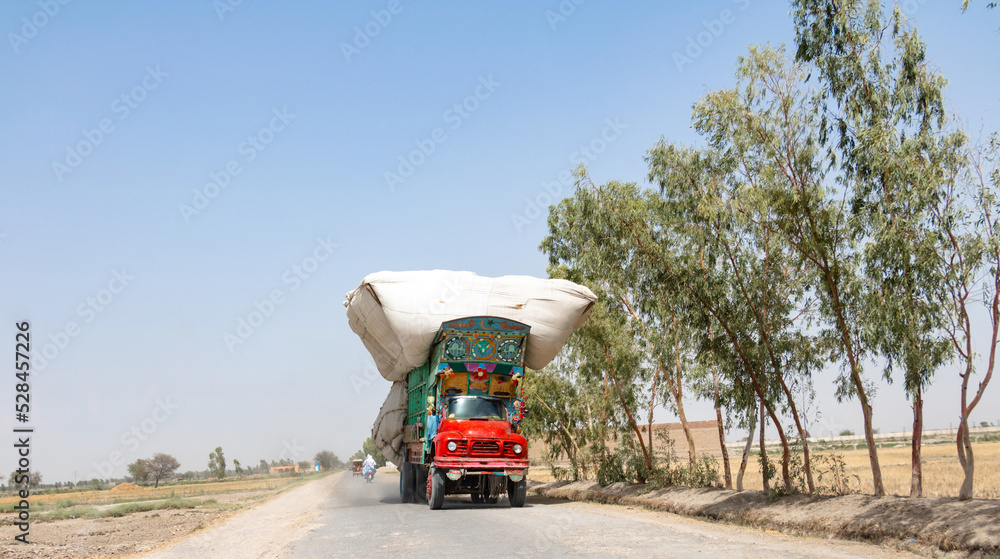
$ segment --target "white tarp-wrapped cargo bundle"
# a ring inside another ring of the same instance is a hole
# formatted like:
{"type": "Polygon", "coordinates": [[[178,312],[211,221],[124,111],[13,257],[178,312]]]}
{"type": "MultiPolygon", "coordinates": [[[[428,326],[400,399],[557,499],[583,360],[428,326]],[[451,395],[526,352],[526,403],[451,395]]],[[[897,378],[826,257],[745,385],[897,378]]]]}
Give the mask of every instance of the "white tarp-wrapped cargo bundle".
{"type": "Polygon", "coordinates": [[[389,393],[380,410],[372,429],[373,441],[386,459],[398,465],[402,463],[401,452],[403,441],[402,427],[407,415],[407,395],[406,384],[403,380],[392,383],[389,393]]]}
{"type": "Polygon", "coordinates": [[[596,297],[590,289],[567,280],[543,279],[526,276],[481,277],[472,272],[435,271],[379,272],[365,277],[357,289],[347,294],[345,304],[351,329],[360,337],[383,377],[391,381],[404,380],[407,372],[427,361],[434,338],[442,322],[472,316],[495,316],[528,324],[531,328],[526,347],[525,366],[540,370],[553,359],[573,332],[583,324],[596,297]]]}
{"type": "Polygon", "coordinates": [[[355,290],[346,294],[345,305],[350,327],[360,338],[371,354],[381,375],[394,383],[373,427],[373,439],[388,460],[399,464],[402,444],[402,429],[406,414],[405,378],[408,372],[428,360],[432,343],[442,322],[472,316],[494,316],[524,323],[531,327],[525,350],[525,365],[532,369],[542,369],[556,356],[571,334],[585,322],[596,297],[590,289],[567,280],[543,279],[525,276],[482,277],[470,272],[434,271],[380,272],[366,276],[355,290]]]}

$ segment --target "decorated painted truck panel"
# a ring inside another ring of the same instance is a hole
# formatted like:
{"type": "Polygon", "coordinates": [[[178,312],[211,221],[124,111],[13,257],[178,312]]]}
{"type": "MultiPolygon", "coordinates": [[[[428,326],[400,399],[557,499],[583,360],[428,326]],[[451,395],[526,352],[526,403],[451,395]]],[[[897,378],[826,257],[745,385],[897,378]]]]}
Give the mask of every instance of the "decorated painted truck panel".
{"type": "Polygon", "coordinates": [[[407,416],[404,428],[404,461],[401,467],[401,498],[405,503],[425,495],[431,508],[440,508],[445,494],[468,494],[476,502],[494,502],[506,492],[513,507],[523,505],[525,484],[524,477],[528,468],[527,442],[520,432],[520,424],[527,412],[523,398],[524,378],[524,350],[530,327],[520,322],[494,317],[468,317],[443,323],[434,341],[428,362],[410,371],[407,376],[407,416]]]}

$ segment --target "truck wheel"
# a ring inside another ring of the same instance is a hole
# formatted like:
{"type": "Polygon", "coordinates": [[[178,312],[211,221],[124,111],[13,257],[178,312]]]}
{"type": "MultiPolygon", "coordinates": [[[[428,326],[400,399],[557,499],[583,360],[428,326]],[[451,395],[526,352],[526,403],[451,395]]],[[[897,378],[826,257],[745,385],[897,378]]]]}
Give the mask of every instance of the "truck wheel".
{"type": "Polygon", "coordinates": [[[526,480],[522,479],[521,481],[515,482],[508,480],[507,489],[510,506],[517,508],[523,507],[526,497],[526,480]]]}
{"type": "Polygon", "coordinates": [[[404,503],[411,503],[414,499],[413,491],[414,485],[414,465],[408,462],[403,462],[401,469],[401,478],[400,482],[401,502],[404,503]]]}
{"type": "Polygon", "coordinates": [[[431,510],[437,510],[441,508],[443,504],[445,493],[445,473],[437,468],[432,468],[429,476],[428,483],[430,490],[428,497],[428,505],[431,510]]]}

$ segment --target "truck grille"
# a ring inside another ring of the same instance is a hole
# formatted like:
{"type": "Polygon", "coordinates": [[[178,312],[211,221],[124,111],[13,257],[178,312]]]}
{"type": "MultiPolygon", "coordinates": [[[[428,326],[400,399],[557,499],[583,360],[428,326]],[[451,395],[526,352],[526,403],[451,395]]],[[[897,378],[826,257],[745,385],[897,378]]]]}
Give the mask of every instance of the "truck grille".
{"type": "Polygon", "coordinates": [[[500,446],[497,441],[479,440],[477,441],[473,441],[471,447],[471,454],[474,455],[487,456],[500,455],[500,446]]]}

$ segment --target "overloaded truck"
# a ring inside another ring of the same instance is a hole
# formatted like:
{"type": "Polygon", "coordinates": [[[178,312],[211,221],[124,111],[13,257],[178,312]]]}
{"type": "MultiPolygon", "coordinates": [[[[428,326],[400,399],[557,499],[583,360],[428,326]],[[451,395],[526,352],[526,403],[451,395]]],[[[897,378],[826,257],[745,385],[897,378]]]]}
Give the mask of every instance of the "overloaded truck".
{"type": "Polygon", "coordinates": [[[426,499],[431,510],[442,507],[446,495],[468,494],[475,503],[496,503],[505,493],[512,507],[524,506],[528,467],[528,443],[519,428],[528,411],[524,397],[526,367],[540,369],[553,359],[570,334],[584,322],[596,297],[585,287],[566,281],[513,276],[491,279],[464,272],[431,271],[427,272],[383,272],[368,276],[357,289],[346,296],[350,324],[371,353],[381,374],[394,383],[373,427],[373,438],[387,459],[400,466],[400,497],[403,503],[426,499]]]}

